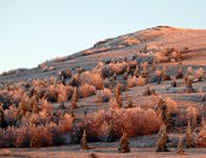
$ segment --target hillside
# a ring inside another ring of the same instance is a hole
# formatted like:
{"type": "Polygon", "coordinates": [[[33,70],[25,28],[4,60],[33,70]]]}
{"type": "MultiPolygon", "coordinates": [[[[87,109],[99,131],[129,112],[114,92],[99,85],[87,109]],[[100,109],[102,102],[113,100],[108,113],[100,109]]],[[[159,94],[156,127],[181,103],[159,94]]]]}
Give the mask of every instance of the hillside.
{"type": "Polygon", "coordinates": [[[204,157],[206,144],[206,126],[205,122],[206,110],[206,30],[184,29],[165,26],[158,26],[98,42],[92,47],[69,56],[50,60],[41,64],[37,68],[13,70],[0,75],[0,113],[0,147],[7,150],[0,150],[0,155],[7,155],[15,157],[69,157],[110,157],[168,157],[177,157],[177,148],[179,140],[183,139],[185,154],[190,157],[204,157]],[[124,154],[120,153],[119,140],[126,135],[130,144],[131,152],[124,154]],[[88,145],[85,150],[80,144],[87,144],[82,143],[83,133],[87,134],[88,145]],[[159,144],[162,135],[166,140],[166,146],[159,144]],[[171,152],[154,152],[161,149],[166,151],[168,147],[171,152]],[[191,144],[187,143],[190,137],[191,144]]]}
{"type": "Polygon", "coordinates": [[[173,47],[178,49],[182,49],[187,47],[191,50],[187,56],[187,59],[183,61],[183,65],[205,65],[205,56],[206,34],[206,30],[184,29],[177,28],[166,26],[159,26],[157,27],[151,28],[125,35],[114,38],[107,39],[94,44],[94,46],[88,49],[74,54],[70,56],[59,58],[46,62],[46,66],[47,65],[52,67],[51,71],[43,72],[41,68],[39,67],[30,70],[24,69],[20,71],[13,71],[12,75],[0,76],[0,81],[17,80],[22,80],[32,78],[41,78],[55,75],[59,71],[63,69],[70,68],[74,68],[78,66],[86,67],[84,69],[91,69],[92,66],[96,65],[97,62],[109,59],[127,57],[132,56],[138,54],[139,60],[154,56],[154,54],[162,48],[173,47]],[[148,53],[139,53],[139,51],[144,49],[145,45],[147,45],[148,53]]]}

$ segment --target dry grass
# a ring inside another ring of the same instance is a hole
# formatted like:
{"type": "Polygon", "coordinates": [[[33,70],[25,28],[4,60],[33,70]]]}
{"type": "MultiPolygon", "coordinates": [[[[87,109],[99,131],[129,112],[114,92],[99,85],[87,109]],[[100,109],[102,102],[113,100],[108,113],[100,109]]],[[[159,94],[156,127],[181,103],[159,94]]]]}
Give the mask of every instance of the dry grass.
{"type": "Polygon", "coordinates": [[[88,121],[86,125],[87,127],[89,136],[100,137],[104,137],[108,132],[110,124],[111,125],[113,129],[116,136],[120,137],[124,131],[127,133],[129,137],[137,136],[155,133],[158,132],[159,128],[161,124],[161,120],[152,109],[144,110],[140,108],[133,108],[129,109],[110,109],[109,111],[101,110],[95,113],[88,116],[88,121]]]}

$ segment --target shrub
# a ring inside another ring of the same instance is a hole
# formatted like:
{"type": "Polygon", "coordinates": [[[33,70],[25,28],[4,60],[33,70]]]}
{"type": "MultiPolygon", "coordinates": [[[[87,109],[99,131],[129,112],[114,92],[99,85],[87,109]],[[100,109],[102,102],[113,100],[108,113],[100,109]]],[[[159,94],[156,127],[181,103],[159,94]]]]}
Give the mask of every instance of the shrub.
{"type": "Polygon", "coordinates": [[[118,151],[119,149],[119,152],[123,153],[127,153],[130,152],[129,141],[127,134],[127,133],[124,132],[121,138],[120,139],[119,146],[118,151]]]}
{"type": "Polygon", "coordinates": [[[117,101],[117,98],[114,98],[110,99],[109,103],[110,107],[110,108],[115,109],[121,108],[122,104],[121,106],[121,97],[119,97],[117,101]]]}
{"type": "Polygon", "coordinates": [[[201,81],[203,79],[204,75],[204,69],[203,68],[199,68],[195,73],[196,77],[198,80],[199,81],[201,81]]]}
{"type": "Polygon", "coordinates": [[[188,121],[188,124],[186,130],[186,142],[187,148],[193,147],[194,145],[193,140],[192,129],[190,123],[190,121],[188,121]]]}
{"type": "Polygon", "coordinates": [[[126,72],[128,65],[129,67],[128,63],[124,62],[119,62],[115,63],[110,63],[109,66],[112,72],[118,74],[124,74],[122,73],[126,72]]]}
{"type": "Polygon", "coordinates": [[[85,71],[87,72],[83,72],[80,77],[81,83],[84,84],[86,83],[94,86],[98,89],[102,89],[104,85],[104,81],[100,73],[85,71]]]}
{"type": "Polygon", "coordinates": [[[80,74],[78,73],[74,75],[73,75],[70,80],[69,83],[69,85],[74,86],[79,86],[81,83],[80,78],[80,74]]]}
{"type": "Polygon", "coordinates": [[[0,147],[15,147],[16,134],[15,127],[9,127],[6,129],[0,129],[0,147]]]}
{"type": "Polygon", "coordinates": [[[43,98],[43,97],[47,99],[48,101],[53,102],[57,102],[58,100],[58,94],[56,88],[56,86],[51,84],[50,86],[49,84],[47,88],[43,88],[39,90],[42,90],[40,92],[42,93],[42,97],[39,98],[43,98]]]}
{"type": "Polygon", "coordinates": [[[11,154],[11,151],[7,149],[4,149],[0,151],[0,156],[7,157],[9,156],[10,158],[11,154]]]}
{"type": "Polygon", "coordinates": [[[163,49],[155,54],[156,60],[158,62],[166,62],[175,61],[173,62],[181,61],[182,59],[182,55],[183,51],[182,53],[181,51],[174,48],[166,48],[164,49],[163,49]]]}
{"type": "Polygon", "coordinates": [[[30,147],[36,147],[34,148],[38,147],[36,148],[40,147],[51,146],[52,144],[52,137],[51,133],[48,129],[48,128],[41,126],[39,126],[37,127],[29,129],[31,130],[31,136],[30,147]]]}
{"type": "Polygon", "coordinates": [[[82,85],[81,85],[79,89],[80,95],[80,96],[84,97],[88,97],[94,94],[95,94],[96,88],[92,85],[86,83],[82,85]]]}
{"type": "Polygon", "coordinates": [[[149,71],[149,66],[148,62],[145,62],[141,64],[142,72],[142,76],[145,78],[147,78],[149,71]]]}
{"type": "Polygon", "coordinates": [[[165,99],[166,104],[168,108],[168,113],[174,113],[178,112],[178,108],[176,102],[172,99],[168,97],[165,99]]]}
{"type": "Polygon", "coordinates": [[[184,76],[183,71],[182,73],[183,69],[182,71],[182,66],[179,66],[177,69],[176,79],[182,79],[184,76]]]}
{"type": "Polygon", "coordinates": [[[163,62],[169,62],[170,60],[170,58],[169,58],[167,53],[163,52],[157,52],[155,55],[156,60],[158,63],[163,62]]]}
{"type": "Polygon", "coordinates": [[[186,115],[187,119],[191,121],[192,129],[193,131],[197,126],[197,117],[199,114],[199,110],[198,112],[197,108],[191,106],[187,108],[186,111],[186,115]]]}
{"type": "Polygon", "coordinates": [[[138,85],[138,80],[136,76],[130,76],[127,82],[128,82],[128,87],[131,88],[138,85]]]}
{"type": "Polygon", "coordinates": [[[206,129],[205,128],[201,128],[199,133],[197,137],[197,146],[202,147],[206,147],[206,129]]]}
{"type": "Polygon", "coordinates": [[[37,97],[41,98],[45,97],[44,98],[51,102],[58,102],[60,103],[68,101],[71,97],[73,92],[73,88],[71,86],[62,84],[63,83],[58,83],[56,80],[51,78],[51,79],[47,81],[41,80],[37,80],[32,82],[33,87],[37,97]]]}
{"type": "Polygon", "coordinates": [[[65,140],[58,125],[56,123],[50,122],[48,126],[47,127],[50,132],[52,136],[53,145],[63,145],[65,142],[65,140]]]}
{"type": "Polygon", "coordinates": [[[186,75],[188,76],[192,76],[194,72],[193,68],[192,67],[188,67],[187,70],[186,75]]]}
{"type": "Polygon", "coordinates": [[[146,88],[143,93],[143,96],[146,96],[155,95],[155,90],[150,88],[149,86],[147,87],[146,88]]]}
{"type": "Polygon", "coordinates": [[[133,108],[134,107],[133,102],[131,99],[128,99],[128,103],[126,108],[133,108]]]}
{"type": "Polygon", "coordinates": [[[137,78],[136,76],[132,76],[131,78],[130,76],[127,82],[128,82],[128,87],[130,88],[136,86],[142,86],[146,85],[147,81],[147,79],[142,77],[141,76],[137,78]]]}
{"type": "Polygon", "coordinates": [[[103,78],[109,77],[112,76],[112,71],[111,71],[109,66],[104,64],[103,62],[99,62],[95,68],[92,70],[95,72],[100,73],[103,78]]]}
{"type": "Polygon", "coordinates": [[[161,72],[161,76],[163,80],[163,81],[170,80],[171,79],[169,75],[167,73],[167,67],[164,67],[163,70],[162,74],[161,72]]]}
{"type": "Polygon", "coordinates": [[[40,113],[40,114],[42,117],[46,117],[51,115],[53,111],[53,108],[51,104],[45,99],[41,99],[39,102],[40,105],[42,110],[40,113]]]}
{"type": "Polygon", "coordinates": [[[6,121],[9,125],[15,125],[17,121],[19,118],[18,113],[18,109],[13,105],[12,105],[8,107],[10,108],[5,110],[4,109],[4,113],[6,121]]]}
{"type": "Polygon", "coordinates": [[[170,57],[171,55],[171,60],[173,60],[175,62],[183,60],[182,59],[182,52],[178,50],[174,50],[172,51],[170,57]]]}
{"type": "Polygon", "coordinates": [[[16,142],[16,145],[14,146],[19,147],[29,147],[30,143],[32,137],[30,132],[29,129],[30,128],[24,127],[20,128],[17,128],[16,131],[17,134],[15,135],[17,135],[16,140],[15,144],[16,142]]]}
{"type": "Polygon", "coordinates": [[[59,81],[64,81],[69,78],[71,78],[72,74],[71,70],[69,69],[65,70],[63,70],[58,73],[58,78],[61,80],[59,81]]]}
{"type": "Polygon", "coordinates": [[[73,122],[74,120],[73,116],[70,114],[65,114],[61,120],[59,122],[59,126],[58,124],[61,133],[65,134],[67,132],[71,131],[73,122]]]}
{"type": "Polygon", "coordinates": [[[168,151],[167,147],[168,139],[167,130],[165,129],[167,129],[165,125],[163,124],[160,129],[159,134],[158,132],[159,137],[157,141],[156,147],[155,151],[158,152],[164,152],[168,151]]]}
{"type": "Polygon", "coordinates": [[[167,108],[168,111],[166,111],[170,114],[171,113],[175,113],[179,110],[178,109],[176,102],[172,99],[168,97],[167,98],[163,98],[159,96],[153,96],[152,99],[152,103],[153,101],[154,105],[162,106],[160,105],[164,102],[166,104],[167,108]]]}
{"type": "Polygon", "coordinates": [[[140,76],[140,77],[137,78],[137,82],[138,84],[136,85],[140,86],[143,86],[147,84],[147,79],[140,76]]]}
{"type": "Polygon", "coordinates": [[[129,61],[128,63],[130,70],[132,68],[133,69],[134,67],[135,69],[138,64],[136,60],[131,60],[133,61],[129,61]]]}
{"type": "Polygon", "coordinates": [[[110,89],[106,88],[104,88],[104,89],[97,92],[97,102],[108,102],[110,99],[112,95],[112,93],[110,89]]]}
{"type": "Polygon", "coordinates": [[[80,145],[82,150],[88,150],[89,148],[87,140],[87,134],[85,130],[84,129],[83,135],[81,139],[80,145]]]}
{"type": "Polygon", "coordinates": [[[56,90],[58,97],[57,95],[58,99],[57,99],[59,103],[65,102],[69,100],[71,97],[73,93],[73,88],[71,86],[65,85],[64,86],[61,82],[61,84],[57,84],[56,86],[56,90]]]}
{"type": "Polygon", "coordinates": [[[63,135],[71,131],[72,127],[73,119],[72,115],[68,114],[65,114],[57,124],[51,121],[52,119],[47,117],[45,118],[47,123],[43,124],[40,122],[37,124],[32,123],[32,118],[34,118],[36,122],[42,119],[39,115],[35,114],[36,118],[33,117],[33,115],[26,118],[23,118],[18,128],[14,127],[9,127],[6,129],[0,129],[0,147],[41,147],[55,145],[59,145],[64,143],[63,135]]]}
{"type": "Polygon", "coordinates": [[[28,110],[29,112],[32,108],[30,100],[28,96],[24,95],[23,95],[20,103],[18,109],[18,114],[23,115],[25,115],[28,110]]]}
{"type": "Polygon", "coordinates": [[[112,122],[112,127],[116,136],[120,137],[123,133],[124,130],[128,135],[130,137],[143,135],[150,134],[158,132],[159,128],[161,124],[161,120],[152,109],[144,110],[140,108],[132,108],[130,109],[110,109],[109,111],[101,110],[95,113],[88,116],[88,120],[86,125],[88,133],[89,136],[100,137],[104,137],[109,131],[109,123],[110,125],[112,122]]]}
{"type": "Polygon", "coordinates": [[[72,95],[71,106],[72,110],[73,109],[77,108],[77,103],[79,96],[77,87],[75,87],[72,95]]]}

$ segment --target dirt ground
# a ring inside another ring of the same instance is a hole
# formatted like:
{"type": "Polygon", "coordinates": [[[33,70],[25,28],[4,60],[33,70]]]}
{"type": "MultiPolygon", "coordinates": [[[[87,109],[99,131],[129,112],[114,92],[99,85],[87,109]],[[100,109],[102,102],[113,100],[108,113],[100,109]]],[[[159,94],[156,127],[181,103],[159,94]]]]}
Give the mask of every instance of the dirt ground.
{"type": "MultiPolygon", "coordinates": [[[[190,149],[186,149],[184,155],[177,155],[176,153],[176,149],[172,148],[171,147],[170,152],[158,153],[154,152],[155,148],[131,148],[131,153],[126,153],[120,154],[117,149],[116,147],[107,147],[107,144],[102,144],[102,146],[88,151],[81,151],[79,146],[77,145],[70,146],[54,147],[35,149],[8,149],[12,152],[6,156],[0,156],[1,157],[16,158],[14,157],[25,158],[175,158],[179,157],[184,158],[205,158],[206,153],[205,149],[201,148],[190,149]]],[[[94,144],[89,144],[92,145],[94,144]]]]}

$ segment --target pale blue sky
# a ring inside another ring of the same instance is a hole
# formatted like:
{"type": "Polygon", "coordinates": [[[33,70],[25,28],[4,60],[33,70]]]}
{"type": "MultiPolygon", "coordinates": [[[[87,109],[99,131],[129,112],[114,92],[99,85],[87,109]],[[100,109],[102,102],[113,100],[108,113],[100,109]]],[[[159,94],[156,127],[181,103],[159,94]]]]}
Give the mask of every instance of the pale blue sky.
{"type": "Polygon", "coordinates": [[[0,0],[0,71],[22,67],[31,68],[48,59],[60,56],[65,56],[87,48],[91,46],[96,42],[103,39],[120,35],[136,31],[145,28],[161,25],[169,25],[179,27],[200,28],[204,29],[206,25],[206,1],[202,0],[145,0],[141,1],[137,0],[0,0]]]}

